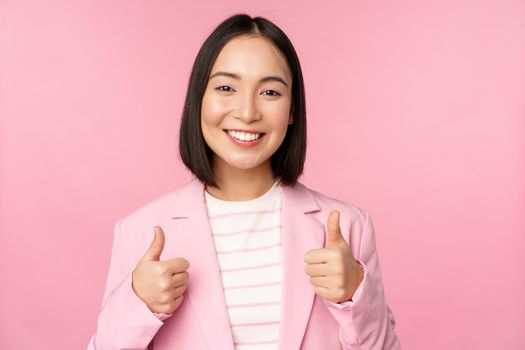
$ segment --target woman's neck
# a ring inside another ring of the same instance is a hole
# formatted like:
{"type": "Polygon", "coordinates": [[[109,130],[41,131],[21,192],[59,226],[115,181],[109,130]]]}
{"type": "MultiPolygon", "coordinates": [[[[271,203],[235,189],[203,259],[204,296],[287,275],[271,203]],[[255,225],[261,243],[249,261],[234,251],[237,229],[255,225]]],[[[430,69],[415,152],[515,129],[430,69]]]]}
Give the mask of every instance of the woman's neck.
{"type": "Polygon", "coordinates": [[[275,182],[275,178],[272,171],[270,160],[252,169],[239,169],[230,167],[224,168],[220,166],[215,166],[213,170],[215,179],[220,188],[207,186],[206,191],[218,199],[230,201],[244,201],[256,198],[267,192],[275,182]]]}

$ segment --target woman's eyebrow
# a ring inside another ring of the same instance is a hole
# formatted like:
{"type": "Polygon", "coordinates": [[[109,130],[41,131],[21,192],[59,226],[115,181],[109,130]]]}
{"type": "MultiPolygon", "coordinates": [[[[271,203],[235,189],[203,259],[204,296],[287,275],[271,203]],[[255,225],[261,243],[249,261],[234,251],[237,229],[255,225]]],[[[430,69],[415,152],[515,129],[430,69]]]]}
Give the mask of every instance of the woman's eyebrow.
{"type": "MultiPolygon", "coordinates": [[[[222,71],[218,71],[210,76],[209,80],[217,76],[224,76],[232,78],[237,80],[241,80],[240,76],[234,73],[226,72],[222,71]]],[[[281,83],[288,87],[288,85],[283,78],[282,78],[278,76],[267,76],[260,79],[259,82],[264,83],[262,82],[272,81],[276,81],[281,83]]]]}

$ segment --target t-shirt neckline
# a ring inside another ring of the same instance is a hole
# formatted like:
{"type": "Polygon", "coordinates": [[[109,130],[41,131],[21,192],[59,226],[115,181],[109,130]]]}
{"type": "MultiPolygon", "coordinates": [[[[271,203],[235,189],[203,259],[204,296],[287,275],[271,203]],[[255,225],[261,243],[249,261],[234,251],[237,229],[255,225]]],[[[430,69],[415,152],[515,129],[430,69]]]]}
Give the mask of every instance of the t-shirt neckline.
{"type": "Polygon", "coordinates": [[[280,183],[280,179],[278,177],[276,180],[271,187],[271,188],[261,195],[255,198],[249,200],[237,201],[232,201],[220,199],[212,195],[208,192],[205,189],[205,197],[207,202],[209,201],[218,203],[227,204],[249,204],[261,201],[267,197],[278,187],[280,183]]]}

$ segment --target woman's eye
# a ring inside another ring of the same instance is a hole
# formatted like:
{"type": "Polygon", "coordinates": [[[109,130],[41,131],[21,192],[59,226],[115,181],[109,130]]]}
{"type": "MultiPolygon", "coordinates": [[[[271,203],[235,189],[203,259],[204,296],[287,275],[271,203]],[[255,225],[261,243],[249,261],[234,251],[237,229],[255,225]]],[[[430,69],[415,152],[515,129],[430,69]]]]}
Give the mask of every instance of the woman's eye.
{"type": "Polygon", "coordinates": [[[270,96],[280,96],[280,93],[274,90],[268,89],[270,90],[264,90],[262,94],[270,96]]]}
{"type": "Polygon", "coordinates": [[[216,87],[216,90],[226,92],[232,92],[234,91],[231,87],[227,86],[220,86],[216,87]]]}

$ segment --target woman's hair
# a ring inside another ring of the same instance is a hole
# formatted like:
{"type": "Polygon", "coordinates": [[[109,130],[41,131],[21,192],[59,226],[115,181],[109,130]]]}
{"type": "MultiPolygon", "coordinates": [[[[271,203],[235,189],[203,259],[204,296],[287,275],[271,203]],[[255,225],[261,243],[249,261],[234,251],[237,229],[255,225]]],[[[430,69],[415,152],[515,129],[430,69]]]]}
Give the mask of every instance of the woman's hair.
{"type": "Polygon", "coordinates": [[[218,187],[212,172],[213,152],[206,143],[203,136],[201,126],[201,112],[202,100],[205,92],[212,67],[219,53],[229,40],[240,35],[259,35],[267,39],[276,46],[285,58],[292,77],[292,90],[291,113],[293,117],[293,123],[289,125],[284,139],[281,145],[271,157],[271,165],[274,176],[279,177],[282,185],[294,185],[303,171],[306,154],[306,117],[305,96],[302,72],[297,54],[290,40],[282,30],[270,21],[262,17],[252,18],[245,14],[237,14],[226,19],[213,31],[205,41],[197,54],[190,77],[181,120],[179,136],[179,149],[182,160],[186,167],[204,184],[213,187],[218,187]]]}

